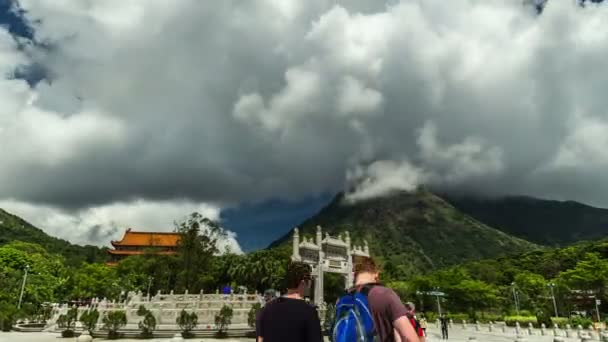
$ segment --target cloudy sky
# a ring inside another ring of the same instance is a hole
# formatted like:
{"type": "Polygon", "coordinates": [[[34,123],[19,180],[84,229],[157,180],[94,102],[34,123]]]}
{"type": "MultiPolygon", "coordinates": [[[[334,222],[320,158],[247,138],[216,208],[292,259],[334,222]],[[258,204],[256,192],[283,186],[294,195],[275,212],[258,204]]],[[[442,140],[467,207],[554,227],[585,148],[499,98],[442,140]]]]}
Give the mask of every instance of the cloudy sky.
{"type": "Polygon", "coordinates": [[[0,207],[24,217],[52,234],[81,243],[107,244],[128,226],[143,230],[172,230],[172,222],[195,210],[221,221],[236,233],[245,250],[261,247],[319,208],[336,192],[354,186],[353,200],[382,194],[391,189],[410,189],[421,183],[491,195],[520,194],[557,199],[570,199],[608,208],[608,99],[605,86],[608,79],[608,4],[576,5],[576,0],[550,0],[540,14],[531,1],[512,0],[260,0],[256,1],[138,0],[2,0],[0,36],[0,118],[0,207]]]}

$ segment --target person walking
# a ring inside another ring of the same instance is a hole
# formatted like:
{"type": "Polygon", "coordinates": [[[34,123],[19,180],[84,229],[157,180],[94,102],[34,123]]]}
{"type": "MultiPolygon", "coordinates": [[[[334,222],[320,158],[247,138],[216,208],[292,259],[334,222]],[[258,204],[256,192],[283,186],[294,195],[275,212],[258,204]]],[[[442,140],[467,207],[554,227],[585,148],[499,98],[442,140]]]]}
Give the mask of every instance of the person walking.
{"type": "Polygon", "coordinates": [[[355,342],[355,340],[344,337],[351,336],[352,332],[359,329],[351,329],[350,323],[354,320],[348,320],[349,315],[365,315],[366,322],[371,315],[372,324],[371,331],[365,331],[363,337],[357,336],[365,341],[394,342],[420,342],[418,337],[408,318],[406,309],[395,292],[379,283],[379,269],[372,258],[365,258],[355,265],[355,286],[344,296],[338,302],[336,319],[338,323],[334,327],[333,338],[338,341],[355,342]],[[356,306],[362,306],[364,313],[357,309],[356,313],[347,309],[339,312],[341,302],[348,303],[349,301],[356,306]],[[361,301],[361,295],[365,296],[365,300],[361,301]]]}
{"type": "Polygon", "coordinates": [[[311,285],[312,280],[311,275],[311,267],[303,263],[293,262],[288,265],[286,273],[287,295],[275,299],[267,303],[259,314],[256,325],[257,342],[323,342],[320,322],[317,310],[312,306],[308,304],[304,301],[304,293],[311,285]]]}
{"type": "Polygon", "coordinates": [[[421,342],[425,342],[425,335],[424,331],[421,326],[420,322],[417,319],[415,315],[416,311],[415,310],[415,304],[411,302],[407,302],[406,304],[405,302],[406,315],[410,321],[410,322],[419,338],[421,342]]]}
{"type": "Polygon", "coordinates": [[[427,321],[425,316],[423,315],[422,315],[419,322],[420,326],[422,329],[425,337],[427,337],[427,332],[426,334],[427,326],[427,321]]]}
{"type": "Polygon", "coordinates": [[[444,313],[442,315],[440,318],[440,322],[442,335],[442,339],[448,340],[448,320],[444,313]]]}

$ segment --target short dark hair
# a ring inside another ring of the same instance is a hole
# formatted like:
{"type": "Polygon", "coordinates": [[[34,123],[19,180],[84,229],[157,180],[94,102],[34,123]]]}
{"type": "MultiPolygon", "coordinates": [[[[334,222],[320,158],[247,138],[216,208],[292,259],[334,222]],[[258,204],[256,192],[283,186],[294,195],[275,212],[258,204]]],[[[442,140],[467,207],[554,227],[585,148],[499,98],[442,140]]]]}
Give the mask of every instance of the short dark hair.
{"type": "Polygon", "coordinates": [[[371,257],[364,257],[359,260],[356,264],[354,268],[354,272],[356,276],[357,275],[361,273],[378,273],[380,270],[376,263],[375,262],[371,257]]]}
{"type": "Polygon", "coordinates": [[[287,289],[294,289],[298,287],[303,280],[311,280],[311,266],[307,264],[300,262],[289,262],[291,263],[287,266],[285,284],[287,289]]]}

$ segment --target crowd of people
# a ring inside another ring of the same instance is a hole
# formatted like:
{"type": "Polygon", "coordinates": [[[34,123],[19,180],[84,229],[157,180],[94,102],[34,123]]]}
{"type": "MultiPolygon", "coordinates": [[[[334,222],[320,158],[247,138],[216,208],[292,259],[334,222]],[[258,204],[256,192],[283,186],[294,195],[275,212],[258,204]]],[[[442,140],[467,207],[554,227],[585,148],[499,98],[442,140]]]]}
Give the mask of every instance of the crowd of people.
{"type": "MultiPolygon", "coordinates": [[[[425,316],[417,317],[414,304],[410,302],[404,304],[396,293],[391,289],[382,285],[379,281],[379,269],[372,258],[366,258],[355,265],[354,284],[336,304],[336,320],[329,334],[330,340],[334,342],[376,341],[383,342],[425,342],[427,324],[425,316]]],[[[304,294],[312,285],[311,268],[308,264],[291,262],[286,273],[287,294],[279,297],[270,292],[265,293],[266,303],[258,315],[256,322],[257,342],[323,342],[323,334],[317,310],[305,300],[304,294]]],[[[442,317],[442,335],[447,340],[447,322],[443,331],[445,317],[442,317]]]]}

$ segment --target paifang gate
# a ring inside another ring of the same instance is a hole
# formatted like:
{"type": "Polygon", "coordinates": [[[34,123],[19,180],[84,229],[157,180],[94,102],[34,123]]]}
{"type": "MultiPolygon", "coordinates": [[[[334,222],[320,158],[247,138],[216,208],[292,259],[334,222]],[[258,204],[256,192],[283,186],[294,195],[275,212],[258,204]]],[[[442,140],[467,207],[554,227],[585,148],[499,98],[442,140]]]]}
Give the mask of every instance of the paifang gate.
{"type": "Polygon", "coordinates": [[[343,239],[342,234],[337,237],[331,237],[327,232],[323,238],[322,227],[317,226],[315,239],[303,237],[301,241],[298,228],[295,228],[293,234],[293,245],[292,260],[306,263],[312,266],[312,274],[314,282],[314,295],[313,302],[318,305],[324,302],[323,294],[324,284],[324,272],[336,273],[344,275],[345,285],[345,289],[350,288],[353,284],[354,277],[353,272],[353,266],[356,259],[363,257],[369,257],[369,247],[367,241],[364,240],[364,246],[352,246],[350,236],[347,230],[343,239]]]}

